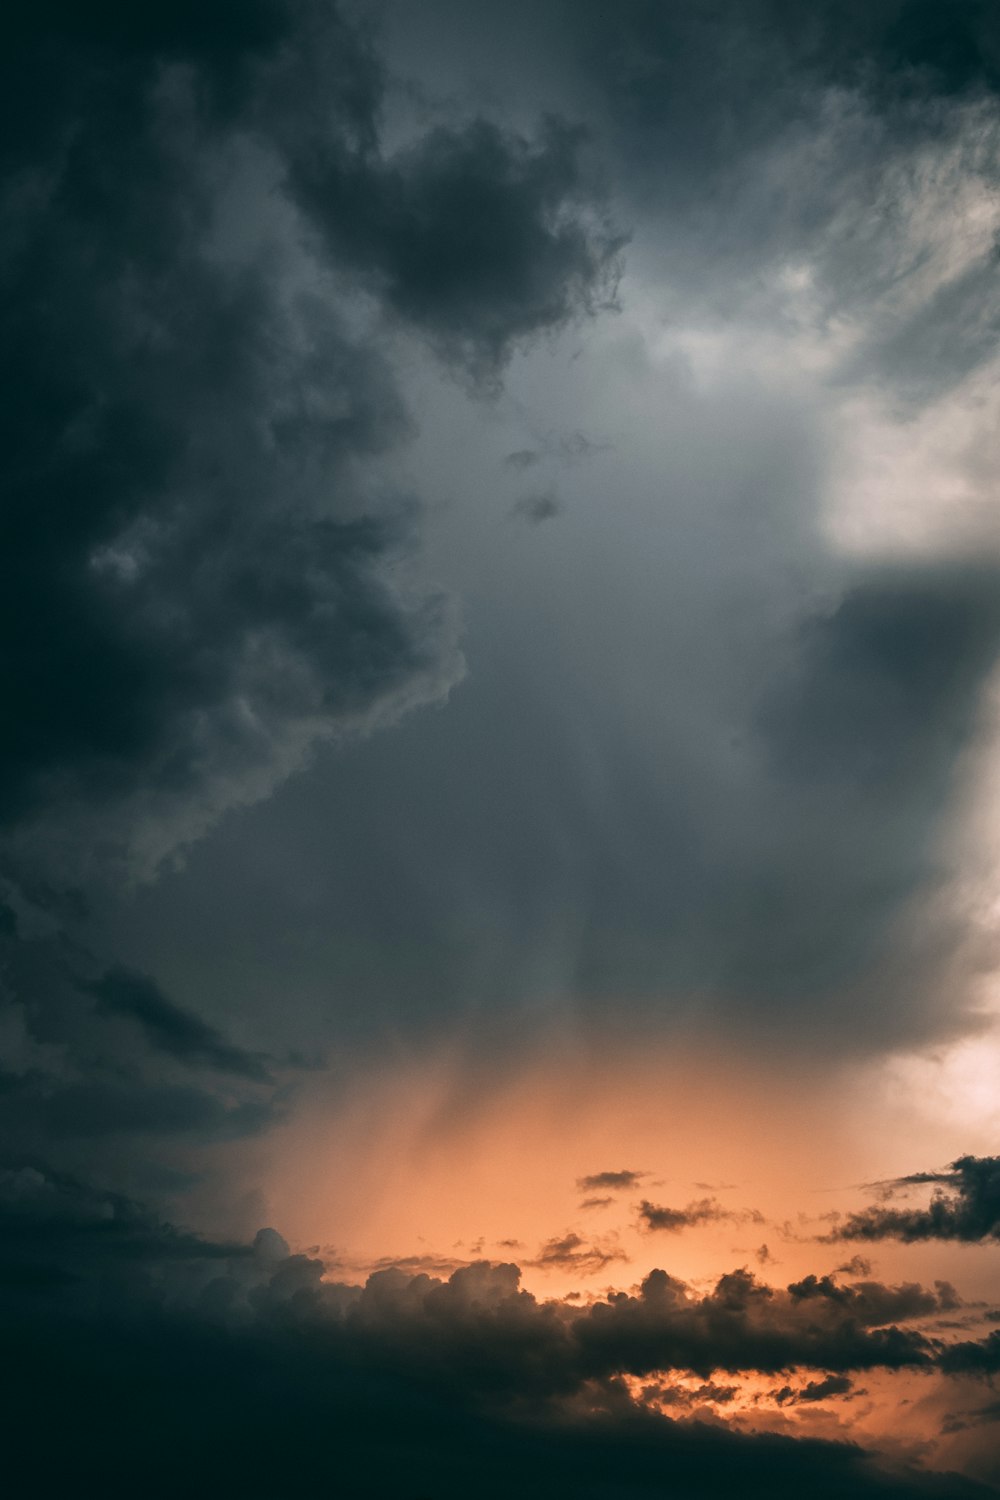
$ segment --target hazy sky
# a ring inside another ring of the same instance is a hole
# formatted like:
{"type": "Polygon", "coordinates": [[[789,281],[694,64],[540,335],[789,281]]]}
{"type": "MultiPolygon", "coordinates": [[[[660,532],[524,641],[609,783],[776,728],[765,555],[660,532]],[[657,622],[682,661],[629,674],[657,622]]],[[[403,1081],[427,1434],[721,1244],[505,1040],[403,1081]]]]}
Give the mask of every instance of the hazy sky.
{"type": "Polygon", "coordinates": [[[360,1500],[478,1497],[973,1496],[997,1493],[1000,1350],[1000,770],[1000,357],[1000,11],[993,0],[338,0],[42,0],[7,19],[2,72],[3,655],[7,732],[0,743],[0,1287],[19,1389],[11,1412],[37,1463],[30,1493],[134,1494],[251,1495],[322,1489],[360,1500]]]}

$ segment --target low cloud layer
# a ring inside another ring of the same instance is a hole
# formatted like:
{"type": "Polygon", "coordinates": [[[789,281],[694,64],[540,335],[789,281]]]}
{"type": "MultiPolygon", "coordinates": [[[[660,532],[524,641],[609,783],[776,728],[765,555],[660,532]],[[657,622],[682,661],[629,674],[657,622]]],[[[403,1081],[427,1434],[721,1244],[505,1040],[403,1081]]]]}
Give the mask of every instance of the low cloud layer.
{"type": "MultiPolygon", "coordinates": [[[[153,1431],[170,1430],[172,1440],[150,1483],[164,1495],[197,1450],[195,1493],[227,1476],[249,1494],[265,1494],[293,1452],[299,1483],[338,1481],[379,1497],[412,1482],[415,1462],[438,1494],[459,1496],[485,1443],[492,1456],[482,1493],[499,1495],[518,1470],[530,1495],[571,1483],[576,1494],[640,1493],[663,1464],[670,1467],[672,1493],[727,1494],[733,1464],[746,1494],[792,1494],[806,1482],[818,1495],[837,1494],[972,1496],[981,1491],[955,1476],[880,1471],[856,1446],[744,1434],[667,1417],[654,1380],[648,1396],[626,1394],[623,1376],[696,1375],[711,1398],[714,1374],[797,1374],[770,1394],[779,1409],[843,1398],[858,1371],[969,1368],[971,1344],[947,1350],[912,1323],[952,1304],[948,1293],[872,1282],[843,1285],[815,1276],[779,1291],[738,1270],[701,1296],[662,1271],[652,1272],[634,1294],[614,1293],[586,1308],[540,1301],[520,1289],[516,1266],[479,1263],[458,1269],[445,1281],[396,1269],[375,1272],[361,1288],[325,1280],[322,1262],[291,1254],[275,1231],[261,1231],[253,1246],[218,1245],[172,1230],[127,1202],[45,1174],[7,1171],[0,1180],[4,1236],[8,1251],[0,1284],[25,1397],[42,1371],[72,1443],[37,1448],[39,1484],[102,1463],[104,1493],[120,1494],[153,1431]],[[262,1426],[254,1389],[266,1384],[268,1419],[262,1426]],[[111,1411],[120,1437],[107,1445],[111,1411]],[[104,1291],[90,1273],[101,1266],[104,1291]]],[[[38,1405],[17,1396],[19,1430],[35,1433],[38,1405]]]]}

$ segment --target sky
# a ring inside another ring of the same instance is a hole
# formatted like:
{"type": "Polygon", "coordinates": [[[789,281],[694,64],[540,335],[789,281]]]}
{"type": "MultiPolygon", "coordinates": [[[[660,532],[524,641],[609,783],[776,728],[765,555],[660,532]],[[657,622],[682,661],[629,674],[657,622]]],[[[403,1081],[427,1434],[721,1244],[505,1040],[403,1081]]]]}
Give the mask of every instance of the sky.
{"type": "Polygon", "coordinates": [[[34,0],[0,22],[3,588],[0,604],[0,1285],[11,1423],[34,1495],[258,1496],[332,1492],[351,1500],[641,1500],[727,1497],[987,1500],[1000,1483],[1000,461],[1000,11],[992,0],[94,0],[34,0]]]}

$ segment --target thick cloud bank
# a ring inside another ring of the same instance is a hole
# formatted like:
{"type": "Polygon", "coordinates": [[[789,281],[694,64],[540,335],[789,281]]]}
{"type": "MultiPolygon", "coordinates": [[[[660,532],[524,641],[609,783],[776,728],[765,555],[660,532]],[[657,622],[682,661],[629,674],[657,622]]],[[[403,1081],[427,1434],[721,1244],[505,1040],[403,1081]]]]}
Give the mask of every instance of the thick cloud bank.
{"type": "Polygon", "coordinates": [[[259,1496],[284,1487],[332,1484],[351,1496],[504,1494],[653,1495],[730,1494],[735,1478],[746,1495],[840,1494],[957,1497],[988,1492],[955,1476],[884,1470],[852,1445],[727,1430],[705,1403],[726,1406],[734,1394],[714,1375],[794,1376],[771,1393],[779,1406],[849,1399],[858,1372],[967,1368],[978,1343],[945,1347],[912,1324],[956,1306],[952,1290],[809,1277],[778,1291],[737,1270],[701,1296],[658,1269],[633,1294],[615,1293],[587,1308],[537,1300],[520,1288],[517,1267],[481,1262],[456,1271],[447,1281],[391,1270],[376,1272],[362,1288],[324,1281],[322,1262],[291,1254],[274,1230],[261,1231],[252,1247],[215,1244],[169,1229],[129,1202],[35,1170],[0,1178],[5,1245],[2,1292],[11,1350],[19,1375],[12,1413],[23,1436],[32,1435],[38,1485],[99,1483],[104,1495],[129,1494],[139,1467],[147,1493],[213,1494],[220,1486],[259,1496]],[[59,1426],[61,1443],[41,1443],[43,1419],[59,1426]],[[691,1374],[706,1382],[690,1391],[670,1379],[691,1374]],[[648,1386],[628,1386],[629,1377],[655,1378],[648,1386]]]}

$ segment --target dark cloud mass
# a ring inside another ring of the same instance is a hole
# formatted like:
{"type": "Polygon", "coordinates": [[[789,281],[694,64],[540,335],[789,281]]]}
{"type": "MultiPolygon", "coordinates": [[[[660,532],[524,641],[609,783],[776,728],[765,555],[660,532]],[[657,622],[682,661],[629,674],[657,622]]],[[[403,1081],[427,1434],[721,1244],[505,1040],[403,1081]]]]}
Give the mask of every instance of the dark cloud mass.
{"type": "Polygon", "coordinates": [[[214,1028],[193,1013],[174,1005],[150,977],[119,968],[109,971],[90,987],[102,1013],[132,1017],[140,1026],[152,1045],[181,1060],[193,1062],[260,1082],[271,1081],[265,1059],[233,1046],[214,1028]]]}
{"type": "Polygon", "coordinates": [[[900,1206],[879,1204],[849,1215],[828,1237],[832,1240],[853,1240],[872,1241],[894,1239],[909,1243],[927,1240],[949,1240],[970,1243],[1000,1240],[1000,1157],[962,1156],[943,1171],[917,1173],[880,1187],[892,1193],[930,1184],[935,1187],[927,1207],[900,1206]]]}
{"type": "Polygon", "coordinates": [[[17,0],[0,25],[0,545],[0,1296],[9,1422],[33,1495],[336,1495],[351,1500],[966,1498],[998,1492],[950,1469],[1000,1476],[968,1443],[994,1419],[1000,1345],[989,1303],[951,1269],[1000,1241],[1000,1163],[979,1135],[927,1153],[952,1165],[877,1184],[878,1199],[851,1214],[779,1219],[767,1175],[813,1146],[788,1099],[849,1065],[960,1036],[996,961],[994,852],[959,797],[981,772],[1000,634],[995,518],[1000,8],[989,0],[508,0],[17,0]],[[759,1181],[771,1247],[701,1251],[741,1227],[758,1243],[763,1213],[720,1205],[712,1182],[759,1181]],[[261,1223],[280,1192],[302,1209],[304,1255],[261,1223]],[[485,1244],[519,1250],[533,1285],[577,1284],[555,1301],[525,1290],[518,1266],[477,1260],[485,1244]],[[495,1146],[518,1202],[509,1220],[487,1202],[495,1146]],[[523,1121],[560,1160],[546,1201],[523,1121]],[[446,1159],[454,1187],[441,1222],[398,1227],[437,1203],[446,1159]],[[576,1178],[589,1233],[570,1225],[579,1154],[613,1165],[576,1178]],[[709,1196],[654,1202],[661,1169],[709,1196]],[[739,1117],[760,1163],[723,1160],[739,1117]],[[774,1287],[737,1264],[740,1256],[795,1277],[774,1287]],[[840,1242],[880,1242],[881,1274],[840,1242]],[[666,1247],[691,1281],[650,1266],[666,1247]],[[843,1265],[802,1275],[812,1250],[843,1265]]]}
{"type": "Polygon", "coordinates": [[[298,763],[313,740],[371,726],[445,690],[457,665],[440,599],[403,596],[386,564],[409,543],[411,506],[379,492],[378,458],[407,434],[407,413],[378,336],[358,337],[346,313],[371,273],[383,314],[412,318],[441,350],[495,371],[516,343],[589,307],[614,249],[583,218],[575,141],[552,124],[534,144],[476,122],[430,136],[390,162],[378,147],[381,70],[366,38],[328,5],[263,4],[237,25],[229,8],[208,4],[203,17],[155,6],[142,23],[121,24],[117,7],[97,6],[90,26],[42,8],[5,51],[5,94],[21,101],[19,128],[5,137],[4,261],[4,542],[12,583],[5,594],[3,822],[18,829],[55,803],[101,807],[100,820],[84,826],[95,856],[121,842],[145,871],[234,803],[256,800],[298,763]],[[343,306],[313,291],[318,279],[345,276],[343,306]],[[270,230],[245,218],[254,196],[269,203],[270,230]]]}

